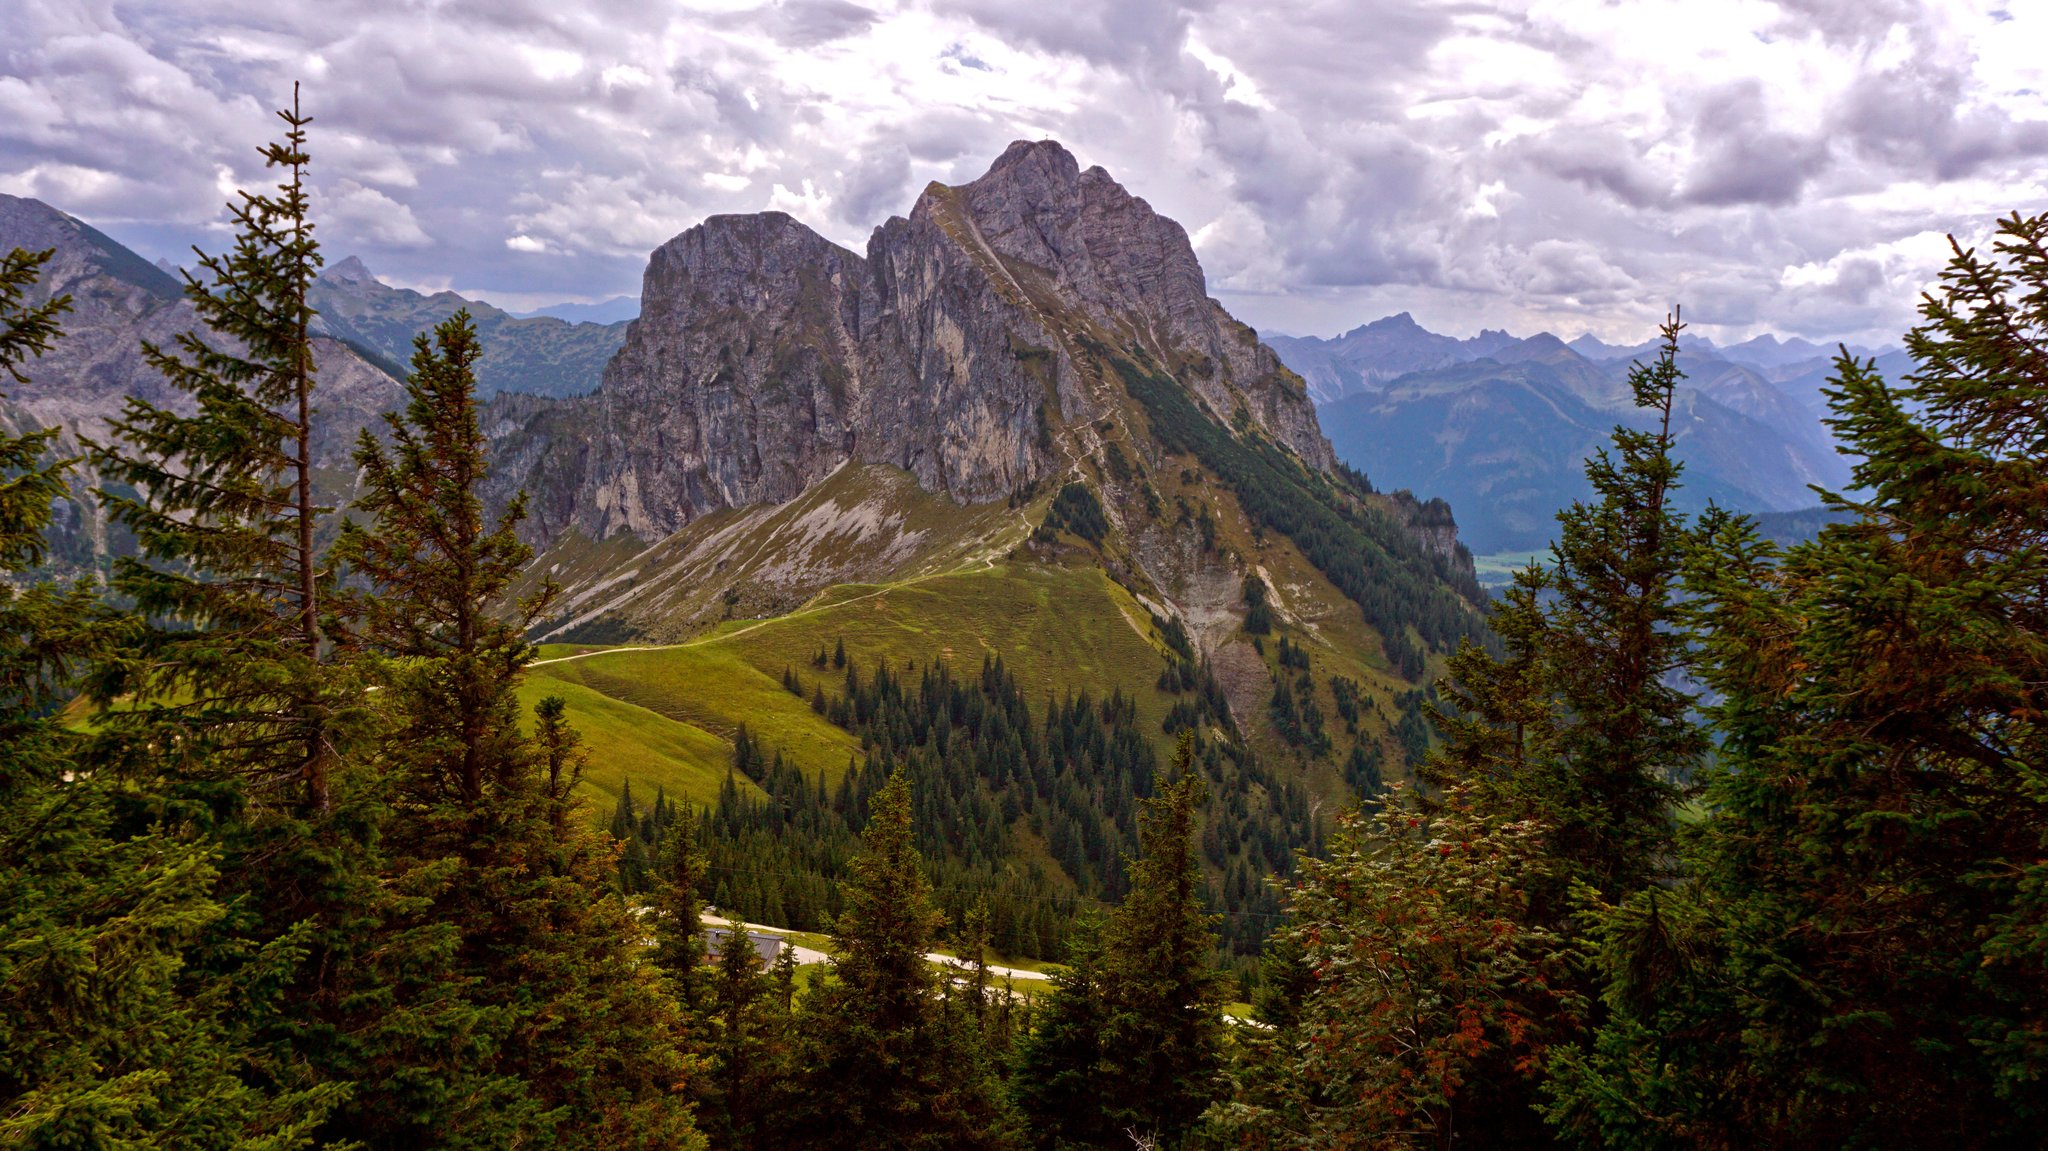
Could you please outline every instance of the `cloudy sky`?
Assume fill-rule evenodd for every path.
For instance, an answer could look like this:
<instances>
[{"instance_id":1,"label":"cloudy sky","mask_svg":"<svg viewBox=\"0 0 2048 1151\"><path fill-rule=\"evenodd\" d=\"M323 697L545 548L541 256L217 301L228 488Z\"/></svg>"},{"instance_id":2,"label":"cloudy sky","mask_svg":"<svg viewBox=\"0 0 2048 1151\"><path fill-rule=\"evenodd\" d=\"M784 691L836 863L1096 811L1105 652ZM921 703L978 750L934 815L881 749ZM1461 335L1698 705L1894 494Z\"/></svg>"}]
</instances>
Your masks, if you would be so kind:
<instances>
[{"instance_id":1,"label":"cloudy sky","mask_svg":"<svg viewBox=\"0 0 2048 1151\"><path fill-rule=\"evenodd\" d=\"M971 180L1014 138L1055 137L1189 228L1217 295L1246 321L1283 332L1329 334L1398 309L1459 335L1487 326L1640 340L1674 300L1705 334L1726 340L1761 332L1890 341L1946 252L1943 233L1978 238L1996 214L2048 210L2048 4L2038 0L1039 0L318 0L0 0L0 190L59 205L154 257L220 244L222 200L263 177L255 152L297 78L312 115L319 226L331 260L358 253L389 283L459 290L512 306L635 294L647 250L710 213L781 208L857 251L876 223L906 211L925 182Z\"/></svg>"}]
</instances>

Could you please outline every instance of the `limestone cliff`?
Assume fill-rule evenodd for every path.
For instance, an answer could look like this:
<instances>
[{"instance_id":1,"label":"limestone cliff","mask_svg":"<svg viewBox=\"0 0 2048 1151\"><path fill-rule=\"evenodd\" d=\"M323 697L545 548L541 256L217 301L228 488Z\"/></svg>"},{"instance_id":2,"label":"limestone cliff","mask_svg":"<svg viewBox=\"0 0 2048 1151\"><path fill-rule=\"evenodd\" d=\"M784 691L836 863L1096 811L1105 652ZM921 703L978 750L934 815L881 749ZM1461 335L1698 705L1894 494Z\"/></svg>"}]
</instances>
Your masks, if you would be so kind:
<instances>
[{"instance_id":1,"label":"limestone cliff","mask_svg":"<svg viewBox=\"0 0 2048 1151\"><path fill-rule=\"evenodd\" d=\"M1094 167L1084 172L1060 144L1013 144L983 177L963 186L930 185L909 213L875 229L864 256L841 248L782 213L713 217L655 250L644 277L641 309L595 396L557 403L506 399L493 410L502 488L526 487L535 497L534 533L543 543L572 528L596 540L626 532L651 543L714 510L790 500L846 462L900 466L924 488L966 505L1002 500L1074 466L1126 417L1092 347L1143 355L1175 373L1216 420L1245 423L1323 472L1335 465L1303 385L1252 332L1211 300L1186 232Z\"/></svg>"}]
</instances>

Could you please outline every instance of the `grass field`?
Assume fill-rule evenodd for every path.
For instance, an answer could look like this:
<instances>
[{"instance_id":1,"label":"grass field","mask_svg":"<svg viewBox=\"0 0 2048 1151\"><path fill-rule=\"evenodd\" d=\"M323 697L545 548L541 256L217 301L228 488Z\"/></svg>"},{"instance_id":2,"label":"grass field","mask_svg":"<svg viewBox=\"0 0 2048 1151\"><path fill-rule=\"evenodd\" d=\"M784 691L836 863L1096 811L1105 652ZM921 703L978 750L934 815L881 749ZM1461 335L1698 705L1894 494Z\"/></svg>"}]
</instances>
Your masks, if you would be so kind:
<instances>
[{"instance_id":1,"label":"grass field","mask_svg":"<svg viewBox=\"0 0 2048 1151\"><path fill-rule=\"evenodd\" d=\"M673 798L687 797L699 803L712 803L727 774L731 759L730 744L701 728L612 697L568 679L546 674L551 668L545 665L534 669L520 688L521 709L530 725L533 706L545 696L559 696L566 702L568 719L582 737L589 759L585 780L601 815L608 813L629 778L634 783L640 802L651 801L658 786ZM745 790L758 790L743 777L737 781Z\"/></svg>"},{"instance_id":2,"label":"grass field","mask_svg":"<svg viewBox=\"0 0 2048 1151\"><path fill-rule=\"evenodd\" d=\"M727 646L779 682L783 667L792 667L807 681L821 673L810 664L815 653L843 640L849 653L865 666L882 657L897 666L943 660L962 673L977 673L985 654L998 654L1036 705L1044 695L1088 688L1103 693L1117 686L1139 699L1141 712L1154 721L1163 718L1167 704L1154 687L1163 659L1142 607L1097 568L1076 569L1004 563L986 570L960 572L887 586L848 586L835 589L817 605L710 640L709 646Z\"/></svg>"},{"instance_id":3,"label":"grass field","mask_svg":"<svg viewBox=\"0 0 2048 1151\"><path fill-rule=\"evenodd\" d=\"M1154 685L1163 660L1142 607L1099 570L1015 564L916 579L889 585L842 585L797 611L775 619L724 625L708 636L677 645L634 650L634 646L548 645L531 672L524 696L562 695L592 751L591 785L613 798L627 777L643 797L656 787L700 799L716 794L741 722L763 747L781 752L804 771L836 782L859 749L853 737L816 714L781 684L785 667L836 694L843 671L813 666L814 655L842 641L864 674L885 658L894 668L944 659L965 675L978 673L984 653L998 653L1034 700L1084 688L1100 692L1119 687L1136 698L1147 723L1157 726L1169 705Z\"/></svg>"},{"instance_id":4,"label":"grass field","mask_svg":"<svg viewBox=\"0 0 2048 1151\"><path fill-rule=\"evenodd\" d=\"M622 781L630 777L638 793L651 797L655 786L702 801L713 800L731 761L731 745L742 723L769 748L779 748L811 774L824 767L835 780L858 747L853 737L825 722L772 678L727 649L702 642L652 651L615 650L532 667L523 694L561 694L570 704L570 717L592 746L591 783L615 795ZM600 766L600 738L610 763ZM635 754L634 743L643 744L646 754Z\"/></svg>"},{"instance_id":5,"label":"grass field","mask_svg":"<svg viewBox=\"0 0 2048 1151\"><path fill-rule=\"evenodd\" d=\"M1525 551L1498 553L1473 557L1474 570L1480 584L1490 591L1497 591L1509 585L1515 572L1527 566L1532 562L1547 560L1550 554L1548 548L1538 551Z\"/></svg>"}]
</instances>

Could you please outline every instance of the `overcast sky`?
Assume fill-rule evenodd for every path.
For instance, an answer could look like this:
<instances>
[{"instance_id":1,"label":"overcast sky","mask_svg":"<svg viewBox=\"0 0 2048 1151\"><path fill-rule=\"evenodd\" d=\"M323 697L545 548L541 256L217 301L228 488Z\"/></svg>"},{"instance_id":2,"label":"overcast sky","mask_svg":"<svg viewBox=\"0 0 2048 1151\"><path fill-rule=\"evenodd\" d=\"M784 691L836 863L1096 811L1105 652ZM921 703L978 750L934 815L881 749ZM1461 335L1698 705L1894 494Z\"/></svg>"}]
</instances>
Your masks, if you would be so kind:
<instances>
[{"instance_id":1,"label":"overcast sky","mask_svg":"<svg viewBox=\"0 0 2048 1151\"><path fill-rule=\"evenodd\" d=\"M1189 228L1216 293L1242 319L1280 332L1330 334L1399 309L1457 335L1488 326L1641 340L1672 301L1706 334L1725 341L1764 331L1889 342L1911 319L1913 298L1946 256L1944 233L1981 237L1994 215L2048 210L2048 3L2036 0L1271 0L1183 4L1164 0L785 0L454 0L402 3L355 0L0 0L0 191L40 198L96 224L151 257L220 246L223 198L263 177L256 153L296 78L312 115L317 218L330 261L358 253L389 283L457 290L513 306L636 293L647 250L709 214L779 208L859 251L873 226L908 209L925 182L971 180L1013 139L1053 136Z\"/></svg>"}]
</instances>

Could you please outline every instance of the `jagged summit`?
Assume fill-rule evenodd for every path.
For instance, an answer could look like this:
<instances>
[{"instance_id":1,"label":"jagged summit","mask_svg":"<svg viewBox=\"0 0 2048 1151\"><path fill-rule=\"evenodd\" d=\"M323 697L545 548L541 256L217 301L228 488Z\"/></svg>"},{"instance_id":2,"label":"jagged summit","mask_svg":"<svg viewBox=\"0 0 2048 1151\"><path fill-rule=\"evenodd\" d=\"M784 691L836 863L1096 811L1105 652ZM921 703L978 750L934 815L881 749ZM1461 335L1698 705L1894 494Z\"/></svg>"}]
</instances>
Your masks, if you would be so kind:
<instances>
[{"instance_id":1,"label":"jagged summit","mask_svg":"<svg viewBox=\"0 0 2048 1151\"><path fill-rule=\"evenodd\" d=\"M375 276L359 257L351 255L334 264L328 266L321 272L322 277L343 284L360 285L378 282Z\"/></svg>"},{"instance_id":2,"label":"jagged summit","mask_svg":"<svg viewBox=\"0 0 2048 1151\"><path fill-rule=\"evenodd\" d=\"M1254 335L1212 300L1186 232L1096 167L1084 170L1057 141L1013 143L984 175L963 186L929 186L908 212L876 228L862 255L839 247L783 212L713 216L655 249L643 279L640 313L590 406L603 433L574 453L536 450L516 481L555 494L537 504L536 528L544 542L571 528L597 540L621 533L656 541L711 511L790 500L848 461L898 466L925 489L966 505L1002 500L1067 469L1100 447L1102 421L1119 425L1119 402L1089 348L1130 349L1178 376L1208 410L1227 418L1237 412L1319 470L1335 465L1301 385Z\"/></svg>"},{"instance_id":3,"label":"jagged summit","mask_svg":"<svg viewBox=\"0 0 2048 1151\"><path fill-rule=\"evenodd\" d=\"M1390 335L1420 332L1425 330L1406 310L1358 326L1337 338L1343 340L1368 335Z\"/></svg>"}]
</instances>

